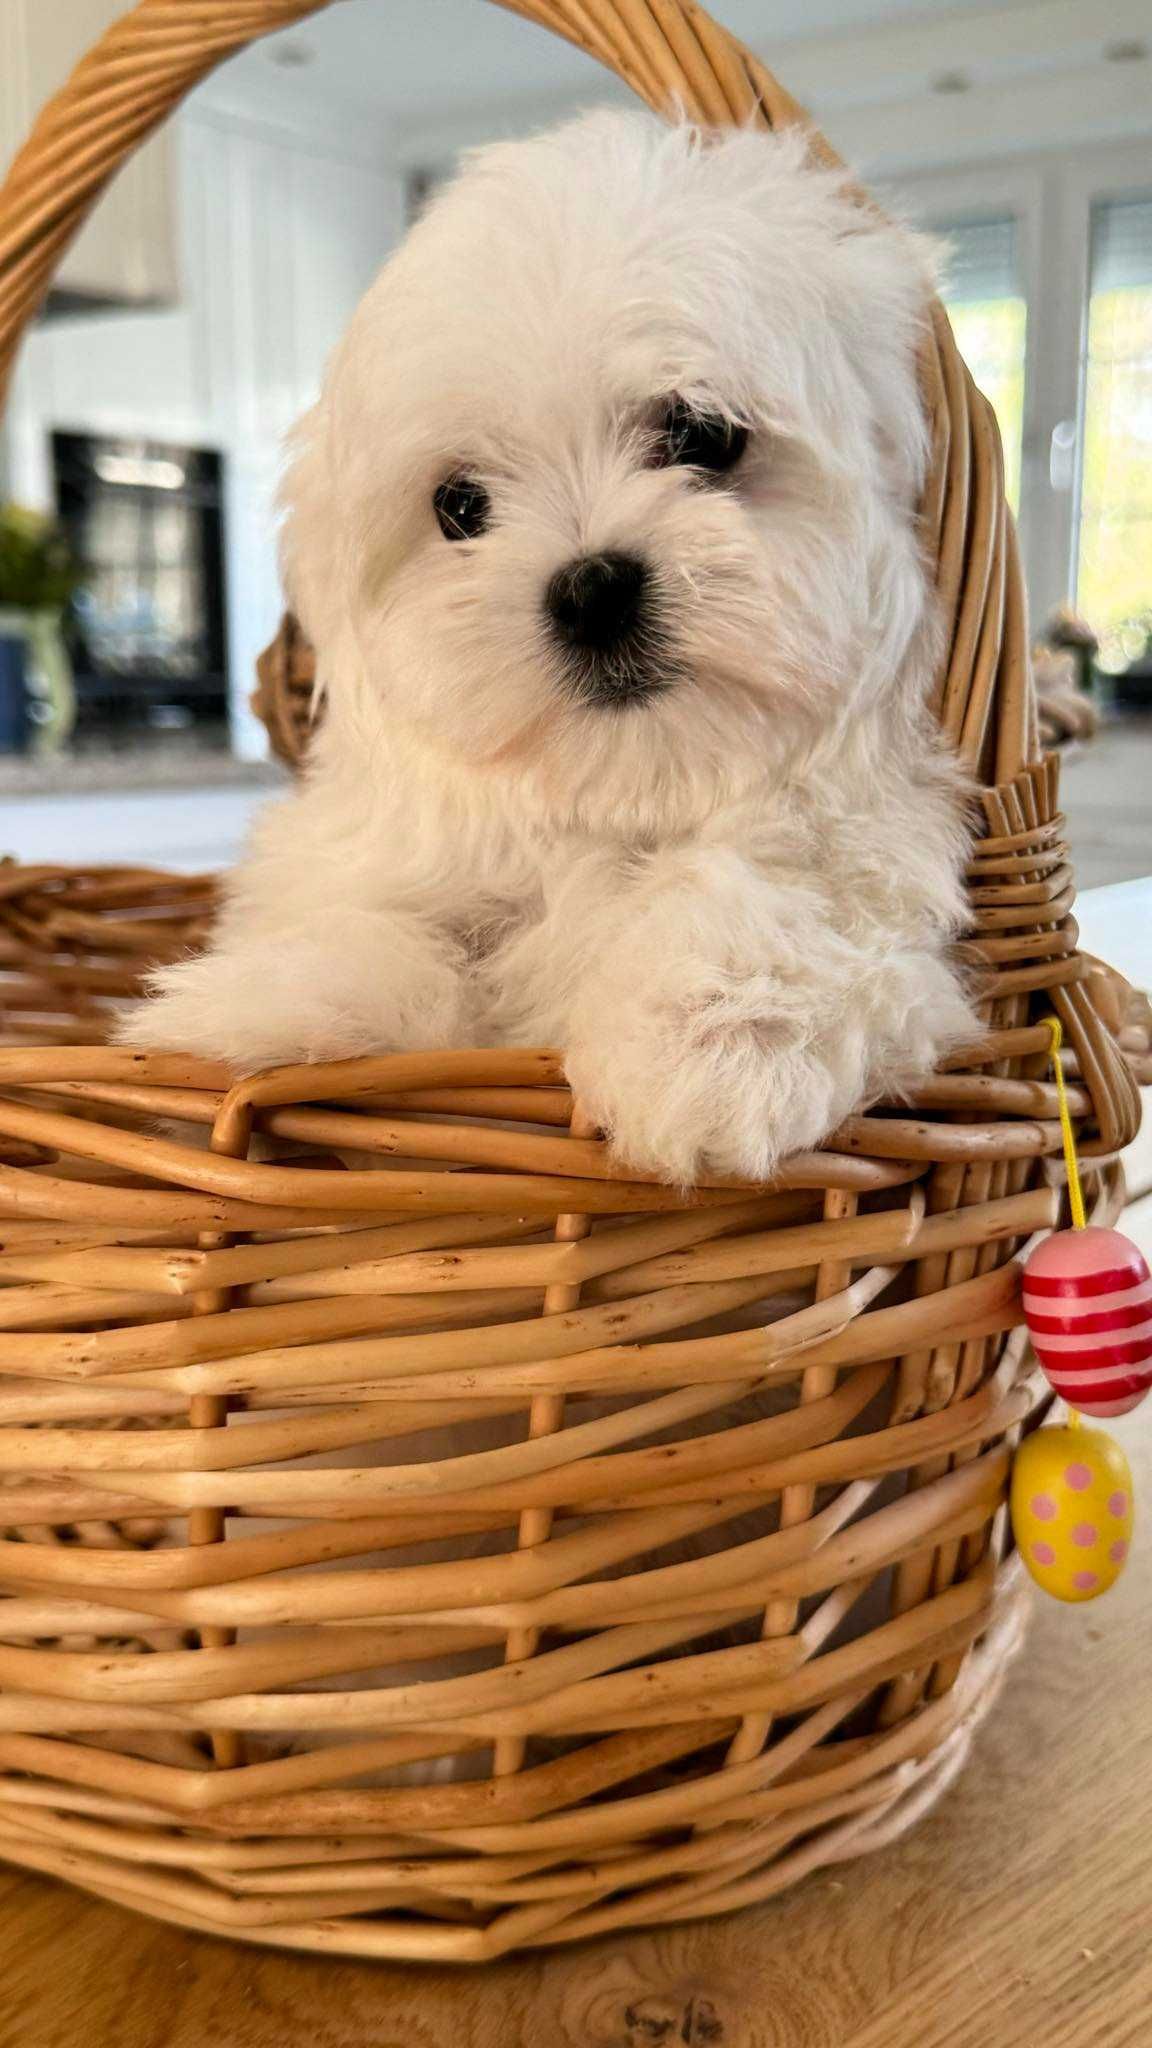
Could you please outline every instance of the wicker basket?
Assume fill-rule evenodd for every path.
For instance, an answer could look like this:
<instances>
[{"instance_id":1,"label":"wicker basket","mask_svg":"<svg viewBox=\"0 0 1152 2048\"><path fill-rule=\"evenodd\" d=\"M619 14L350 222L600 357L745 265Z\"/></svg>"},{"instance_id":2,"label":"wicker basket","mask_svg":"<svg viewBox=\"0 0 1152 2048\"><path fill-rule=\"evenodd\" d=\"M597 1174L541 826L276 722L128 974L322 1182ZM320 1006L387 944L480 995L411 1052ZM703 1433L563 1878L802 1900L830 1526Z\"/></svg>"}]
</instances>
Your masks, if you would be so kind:
<instances>
[{"instance_id":1,"label":"wicker basket","mask_svg":"<svg viewBox=\"0 0 1152 2048\"><path fill-rule=\"evenodd\" d=\"M211 884L131 871L0 871L0 951L12 1049L0 1054L0 1185L5 1363L1 1386L0 1855L179 1924L287 1947L456 1961L723 1911L889 1839L922 1813L955 1773L1020 1633L1023 1601L1002 1515L1011 1446L1043 1401L1021 1337L1017 1254L1062 1211L1058 1129L1040 1014L1054 1006L1068 1033L1072 1098L1098 1216L1121 1201L1116 1154L1138 1121L1114 988L1078 955L1054 766L1038 760L1017 557L993 421L938 317L923 371L936 455L923 516L952 630L937 701L943 726L982 782L986 832L972 856L970 956L984 969L986 1037L902 1107L856 1116L765 1191L716 1186L688 1195L616 1175L547 1051L451 1052L286 1069L236 1086L210 1062L100 1048L107 1007L211 915ZM56 259L108 174L200 75L250 38L316 11L322 0L145 0L93 53L45 114L0 197L0 353L7 364ZM803 118L763 69L687 0L507 0L600 57L658 108L675 98L706 123ZM287 643L263 673L271 722L288 752L301 735L301 650Z\"/></svg>"}]
</instances>

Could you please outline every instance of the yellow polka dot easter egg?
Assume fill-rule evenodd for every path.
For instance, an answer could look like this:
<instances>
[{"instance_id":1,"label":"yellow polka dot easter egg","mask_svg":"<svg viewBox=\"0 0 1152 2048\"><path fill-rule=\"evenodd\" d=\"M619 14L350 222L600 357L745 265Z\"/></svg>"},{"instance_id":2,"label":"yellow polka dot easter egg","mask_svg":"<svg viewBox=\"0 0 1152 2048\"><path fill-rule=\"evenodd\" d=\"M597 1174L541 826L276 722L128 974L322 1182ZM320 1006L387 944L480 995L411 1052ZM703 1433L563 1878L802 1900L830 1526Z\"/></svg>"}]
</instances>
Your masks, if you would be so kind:
<instances>
[{"instance_id":1,"label":"yellow polka dot easter egg","mask_svg":"<svg viewBox=\"0 0 1152 2048\"><path fill-rule=\"evenodd\" d=\"M1017 1544L1027 1571L1043 1590L1063 1602L1077 1603L1095 1599L1110 1589L1122 1572L1130 1549L1134 1520L1131 1472L1124 1451L1103 1430L1082 1426L1043 1427L1021 1444L1014 1459L1011 1483L1011 1520Z\"/></svg>"}]
</instances>

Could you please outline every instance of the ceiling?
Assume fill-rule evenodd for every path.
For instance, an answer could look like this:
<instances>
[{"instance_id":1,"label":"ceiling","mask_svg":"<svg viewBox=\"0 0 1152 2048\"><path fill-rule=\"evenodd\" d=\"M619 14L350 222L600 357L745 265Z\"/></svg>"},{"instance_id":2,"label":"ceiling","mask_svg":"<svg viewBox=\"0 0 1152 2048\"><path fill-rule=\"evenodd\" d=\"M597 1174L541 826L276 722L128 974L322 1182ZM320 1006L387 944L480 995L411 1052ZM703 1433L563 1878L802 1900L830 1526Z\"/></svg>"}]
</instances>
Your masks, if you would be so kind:
<instances>
[{"instance_id":1,"label":"ceiling","mask_svg":"<svg viewBox=\"0 0 1152 2048\"><path fill-rule=\"evenodd\" d=\"M340 0L325 12L248 50L229 67L229 82L265 85L278 69L299 88L380 116L402 127L471 107L515 100L591 96L603 90L604 72L591 58L534 24L480 0ZM727 26L770 62L773 45L878 24L965 15L990 0L844 0L719 0L714 10ZM957 62L964 48L962 19L957 20Z\"/></svg>"},{"instance_id":2,"label":"ceiling","mask_svg":"<svg viewBox=\"0 0 1152 2048\"><path fill-rule=\"evenodd\" d=\"M847 158L878 171L950 164L1041 148L1077 149L1090 143L1146 135L1152 127L1147 0L711 0L717 15L779 74ZM624 89L586 55L533 23L485 0L337 0L320 14L245 51L199 90L210 100L293 129L320 126L395 164L423 166L449 160L461 146L522 130Z\"/></svg>"}]
</instances>

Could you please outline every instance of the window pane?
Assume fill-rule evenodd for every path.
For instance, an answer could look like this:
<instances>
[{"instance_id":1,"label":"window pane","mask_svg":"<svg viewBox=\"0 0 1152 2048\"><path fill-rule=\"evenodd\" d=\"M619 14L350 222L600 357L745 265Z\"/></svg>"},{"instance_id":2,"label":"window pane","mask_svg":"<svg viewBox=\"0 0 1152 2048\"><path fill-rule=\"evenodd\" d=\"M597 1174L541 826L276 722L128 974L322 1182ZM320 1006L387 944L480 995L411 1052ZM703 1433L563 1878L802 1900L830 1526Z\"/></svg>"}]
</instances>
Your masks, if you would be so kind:
<instances>
[{"instance_id":1,"label":"window pane","mask_svg":"<svg viewBox=\"0 0 1152 2048\"><path fill-rule=\"evenodd\" d=\"M1082 477L1077 558L1077 604L1100 637L1102 666L1117 671L1141 652L1152 626L1152 198L1103 203L1093 211L1091 285L1083 375Z\"/></svg>"},{"instance_id":2,"label":"window pane","mask_svg":"<svg viewBox=\"0 0 1152 2048\"><path fill-rule=\"evenodd\" d=\"M959 347L977 385L991 403L996 414L1004 450L1006 492L1014 512L1019 508L1024 405L1027 310L1018 277L1015 219L1008 217L933 224L936 232L945 238L950 248L943 299Z\"/></svg>"}]
</instances>

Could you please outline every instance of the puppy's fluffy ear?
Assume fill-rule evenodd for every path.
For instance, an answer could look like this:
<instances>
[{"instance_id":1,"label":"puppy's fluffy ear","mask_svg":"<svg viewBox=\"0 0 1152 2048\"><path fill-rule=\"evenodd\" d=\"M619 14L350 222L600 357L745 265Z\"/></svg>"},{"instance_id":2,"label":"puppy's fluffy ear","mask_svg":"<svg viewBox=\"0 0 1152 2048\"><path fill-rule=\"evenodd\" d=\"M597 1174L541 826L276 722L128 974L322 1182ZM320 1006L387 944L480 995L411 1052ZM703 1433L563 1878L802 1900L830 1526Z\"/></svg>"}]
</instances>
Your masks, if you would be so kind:
<instances>
[{"instance_id":1,"label":"puppy's fluffy ear","mask_svg":"<svg viewBox=\"0 0 1152 2048\"><path fill-rule=\"evenodd\" d=\"M760 356L769 390L775 377L787 394L790 363L774 349L777 324L804 338L803 361L797 375L799 408L815 430L831 470L867 462L870 476L879 473L901 509L912 511L923 491L932 433L919 385L920 355L930 331L940 267L938 245L862 194L847 169L821 164L802 128L772 132L744 128L707 137L703 178L721 198L712 243L722 251L726 237L738 237L740 259L732 266L733 296L720 317L737 348L747 317L748 278L758 320L751 346ZM750 401L755 399L756 364L750 372Z\"/></svg>"},{"instance_id":2,"label":"puppy's fluffy ear","mask_svg":"<svg viewBox=\"0 0 1152 2048\"><path fill-rule=\"evenodd\" d=\"M281 522L279 544L281 571L288 602L315 647L328 644L340 586L340 529L334 485L328 401L322 397L294 426L287 442L287 460L278 493Z\"/></svg>"},{"instance_id":3,"label":"puppy's fluffy ear","mask_svg":"<svg viewBox=\"0 0 1152 2048\"><path fill-rule=\"evenodd\" d=\"M631 181L649 212L637 225L650 237L657 210L688 242L688 268L694 275L707 277L714 333L723 337L723 362L717 373L742 412L754 420L758 408L793 419L813 442L831 473L880 464L886 484L907 505L920 490L926 464L928 429L916 389L917 355L929 325L934 273L932 246L857 194L846 171L818 163L802 130L763 131L741 128L703 135L688 126L668 130L658 142L632 124L646 117L592 116L583 132L571 130L571 144L599 139L606 155L613 139L622 151L630 135L647 137L648 179Z\"/></svg>"},{"instance_id":4,"label":"puppy's fluffy ear","mask_svg":"<svg viewBox=\"0 0 1152 2048\"><path fill-rule=\"evenodd\" d=\"M847 216L838 251L838 315L867 398L879 455L900 500L914 504L923 488L930 447L930 426L919 386L919 357L930 330L932 300L937 284L938 267L936 245L897 219L886 218L870 202L858 203L846 189L841 196Z\"/></svg>"}]
</instances>

